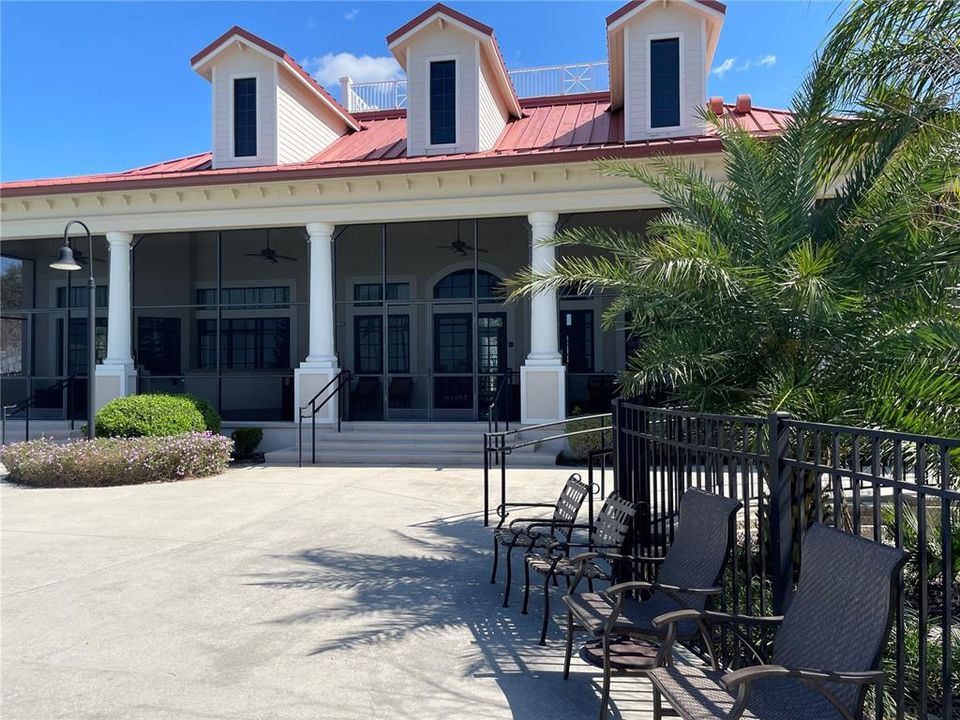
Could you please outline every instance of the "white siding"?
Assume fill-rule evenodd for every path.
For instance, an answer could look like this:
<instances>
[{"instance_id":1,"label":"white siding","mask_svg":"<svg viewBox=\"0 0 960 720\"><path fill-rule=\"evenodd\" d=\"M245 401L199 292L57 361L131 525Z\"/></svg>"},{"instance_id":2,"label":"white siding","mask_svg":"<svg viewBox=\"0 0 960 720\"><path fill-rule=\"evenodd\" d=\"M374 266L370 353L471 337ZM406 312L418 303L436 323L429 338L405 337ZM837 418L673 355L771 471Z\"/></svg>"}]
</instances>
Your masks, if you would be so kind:
<instances>
[{"instance_id":1,"label":"white siding","mask_svg":"<svg viewBox=\"0 0 960 720\"><path fill-rule=\"evenodd\" d=\"M703 133L703 127L696 110L706 102L705 34L703 17L694 11L678 5L669 5L665 7L655 7L640 13L626 26L625 75L625 129L627 141L672 136L687 136ZM649 44L653 38L680 37L680 107L681 127L650 129L649 96Z\"/></svg>"},{"instance_id":2,"label":"white siding","mask_svg":"<svg viewBox=\"0 0 960 720\"><path fill-rule=\"evenodd\" d=\"M508 120L508 114L502 102L498 101L495 88L491 87L490 72L485 65L481 64L479 79L479 151L489 150L494 147Z\"/></svg>"},{"instance_id":3,"label":"white siding","mask_svg":"<svg viewBox=\"0 0 960 720\"><path fill-rule=\"evenodd\" d=\"M312 96L302 84L281 68L277 94L277 155L278 165L306 161L335 141L343 133L343 124L329 109L321 107L316 97Z\"/></svg>"},{"instance_id":4,"label":"white siding","mask_svg":"<svg viewBox=\"0 0 960 720\"><path fill-rule=\"evenodd\" d=\"M407 115L408 137L407 147L409 156L466 152L476 152L479 148L478 132L479 128L478 116L479 100L478 63L475 39L466 32L448 24L442 31L436 24L421 31L413 38L409 47L406 71L408 83L408 108ZM427 147L429 136L429 95L428 66L431 59L456 59L458 64L457 89L458 124L456 145L432 149Z\"/></svg>"},{"instance_id":5,"label":"white siding","mask_svg":"<svg viewBox=\"0 0 960 720\"><path fill-rule=\"evenodd\" d=\"M213 77L213 160L215 168L245 167L277 164L276 136L277 94L275 89L276 79L276 63L260 53L247 48L245 52L233 47L222 52L216 61ZM257 76L257 118L258 130L257 157L233 158L233 78Z\"/></svg>"}]
</instances>

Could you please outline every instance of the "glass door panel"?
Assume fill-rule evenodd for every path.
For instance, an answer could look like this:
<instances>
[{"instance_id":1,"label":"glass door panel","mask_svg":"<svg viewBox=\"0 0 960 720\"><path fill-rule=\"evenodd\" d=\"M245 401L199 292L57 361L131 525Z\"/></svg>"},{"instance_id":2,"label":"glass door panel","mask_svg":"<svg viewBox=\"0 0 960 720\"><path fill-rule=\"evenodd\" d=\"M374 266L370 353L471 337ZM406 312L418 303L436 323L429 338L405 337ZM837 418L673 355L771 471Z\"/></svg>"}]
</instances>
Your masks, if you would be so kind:
<instances>
[{"instance_id":1,"label":"glass door panel","mask_svg":"<svg viewBox=\"0 0 960 720\"><path fill-rule=\"evenodd\" d=\"M427 342L428 332L429 304L421 303L395 304L390 303L388 311L388 325L386 354L388 371L386 409L387 418L393 420L427 420L430 416L430 400L431 392L429 371L430 361Z\"/></svg>"},{"instance_id":2,"label":"glass door panel","mask_svg":"<svg viewBox=\"0 0 960 720\"><path fill-rule=\"evenodd\" d=\"M476 417L474 346L474 315L472 305L458 304L434 304L433 311L433 405L435 419L458 419L471 420Z\"/></svg>"}]
</instances>

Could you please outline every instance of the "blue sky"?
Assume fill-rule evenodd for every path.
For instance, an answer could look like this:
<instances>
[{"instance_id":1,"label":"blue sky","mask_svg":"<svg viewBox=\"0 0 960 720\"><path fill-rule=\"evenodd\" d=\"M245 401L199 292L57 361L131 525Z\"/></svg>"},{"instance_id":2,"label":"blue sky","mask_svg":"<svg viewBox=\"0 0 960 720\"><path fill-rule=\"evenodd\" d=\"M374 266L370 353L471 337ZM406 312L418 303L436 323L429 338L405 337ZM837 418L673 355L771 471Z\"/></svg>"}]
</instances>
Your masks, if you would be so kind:
<instances>
[{"instance_id":1,"label":"blue sky","mask_svg":"<svg viewBox=\"0 0 960 720\"><path fill-rule=\"evenodd\" d=\"M210 99L208 83L189 69L189 57L236 23L285 49L330 86L344 70L373 79L395 72L383 38L432 3L427 2L15 2L2 0L0 4L0 177L3 181L121 170L207 150L210 142ZM710 79L709 93L731 99L739 93L752 93L755 105L787 107L814 53L838 15L840 0L761 2L730 0ZM508 68L605 59L604 18L622 2L455 2L448 4L495 28Z\"/></svg>"}]
</instances>

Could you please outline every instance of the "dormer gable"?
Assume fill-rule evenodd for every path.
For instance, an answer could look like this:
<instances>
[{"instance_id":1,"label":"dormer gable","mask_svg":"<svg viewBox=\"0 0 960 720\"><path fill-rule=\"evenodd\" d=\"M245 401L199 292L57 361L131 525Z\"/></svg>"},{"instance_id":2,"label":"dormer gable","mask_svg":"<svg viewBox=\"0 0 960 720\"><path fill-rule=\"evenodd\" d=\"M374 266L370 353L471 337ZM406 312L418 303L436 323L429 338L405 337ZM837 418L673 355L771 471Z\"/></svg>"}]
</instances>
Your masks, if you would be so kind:
<instances>
[{"instance_id":1,"label":"dormer gable","mask_svg":"<svg viewBox=\"0 0 960 720\"><path fill-rule=\"evenodd\" d=\"M614 111L623 107L625 140L630 141L703 134L704 130L698 111L706 102L708 76L725 14L725 5L715 0L632 0L607 18L611 106Z\"/></svg>"},{"instance_id":2,"label":"dormer gable","mask_svg":"<svg viewBox=\"0 0 960 720\"><path fill-rule=\"evenodd\" d=\"M492 149L510 119L521 117L522 111L499 50L492 28L442 4L436 4L386 37L388 46L407 75L407 156L480 152Z\"/></svg>"},{"instance_id":3,"label":"dormer gable","mask_svg":"<svg viewBox=\"0 0 960 720\"><path fill-rule=\"evenodd\" d=\"M342 135L360 129L360 123L282 49L243 29L235 26L190 59L192 69L211 82L213 98L213 168L224 168L281 165L306 161L323 150Z\"/></svg>"}]
</instances>

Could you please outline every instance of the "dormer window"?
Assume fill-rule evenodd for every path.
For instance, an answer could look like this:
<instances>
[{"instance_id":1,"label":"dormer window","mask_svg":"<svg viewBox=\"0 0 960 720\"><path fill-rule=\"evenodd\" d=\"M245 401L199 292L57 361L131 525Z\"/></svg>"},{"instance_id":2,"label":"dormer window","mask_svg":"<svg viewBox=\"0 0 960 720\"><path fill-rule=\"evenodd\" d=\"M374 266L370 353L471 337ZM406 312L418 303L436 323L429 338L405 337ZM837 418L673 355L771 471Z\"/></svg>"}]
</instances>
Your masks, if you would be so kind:
<instances>
[{"instance_id":1,"label":"dormer window","mask_svg":"<svg viewBox=\"0 0 960 720\"><path fill-rule=\"evenodd\" d=\"M235 78L233 82L233 105L234 157L255 157L257 153L257 81L254 76L244 78Z\"/></svg>"},{"instance_id":2,"label":"dormer window","mask_svg":"<svg viewBox=\"0 0 960 720\"><path fill-rule=\"evenodd\" d=\"M432 60L429 65L429 95L430 145L455 145L457 140L456 133L456 60Z\"/></svg>"},{"instance_id":3,"label":"dormer window","mask_svg":"<svg viewBox=\"0 0 960 720\"><path fill-rule=\"evenodd\" d=\"M650 125L651 129L678 127L680 124L680 40L676 37L651 40L649 52L650 84Z\"/></svg>"}]
</instances>

